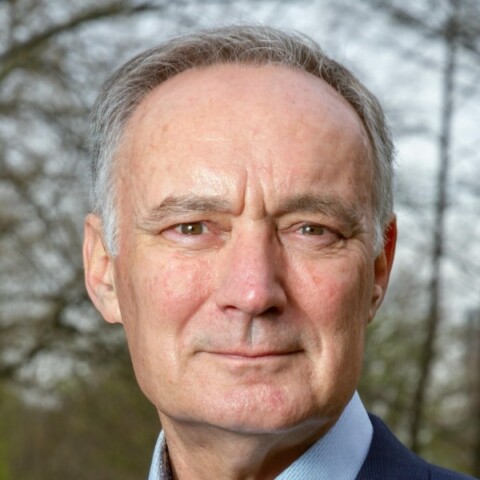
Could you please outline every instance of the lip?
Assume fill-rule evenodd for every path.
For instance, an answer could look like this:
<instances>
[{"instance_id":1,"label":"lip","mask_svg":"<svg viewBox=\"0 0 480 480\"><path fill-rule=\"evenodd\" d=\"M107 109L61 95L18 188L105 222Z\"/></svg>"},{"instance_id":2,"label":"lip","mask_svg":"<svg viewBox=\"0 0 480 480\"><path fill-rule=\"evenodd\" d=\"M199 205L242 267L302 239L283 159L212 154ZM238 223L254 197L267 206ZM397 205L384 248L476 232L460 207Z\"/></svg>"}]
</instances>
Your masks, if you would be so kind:
<instances>
[{"instance_id":1,"label":"lip","mask_svg":"<svg viewBox=\"0 0 480 480\"><path fill-rule=\"evenodd\" d=\"M259 352L251 351L239 351L235 350L231 351L211 351L206 353L227 358L234 360L250 360L271 359L299 354L302 350L282 351L257 351Z\"/></svg>"}]
</instances>

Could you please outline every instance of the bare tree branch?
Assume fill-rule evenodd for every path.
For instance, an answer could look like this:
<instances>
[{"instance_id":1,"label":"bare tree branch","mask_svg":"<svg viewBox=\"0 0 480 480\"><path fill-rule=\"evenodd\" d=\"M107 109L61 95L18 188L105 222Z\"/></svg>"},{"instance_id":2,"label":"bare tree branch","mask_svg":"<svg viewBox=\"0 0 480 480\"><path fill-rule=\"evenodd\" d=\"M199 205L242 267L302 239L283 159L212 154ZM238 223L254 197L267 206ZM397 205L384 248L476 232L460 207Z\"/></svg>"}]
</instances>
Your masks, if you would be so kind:
<instances>
[{"instance_id":1,"label":"bare tree branch","mask_svg":"<svg viewBox=\"0 0 480 480\"><path fill-rule=\"evenodd\" d=\"M134 6L130 6L124 2L110 4L104 7L93 9L77 15L65 22L57 25L51 26L39 34L34 35L24 42L14 45L6 51L0 57L0 65L2 65L0 72L0 82L16 68L29 68L29 64L31 57L49 41L53 38L65 32L70 32L76 28L87 23L117 16L136 14L158 9L164 8L164 5L156 5L152 2L147 2Z\"/></svg>"}]
</instances>

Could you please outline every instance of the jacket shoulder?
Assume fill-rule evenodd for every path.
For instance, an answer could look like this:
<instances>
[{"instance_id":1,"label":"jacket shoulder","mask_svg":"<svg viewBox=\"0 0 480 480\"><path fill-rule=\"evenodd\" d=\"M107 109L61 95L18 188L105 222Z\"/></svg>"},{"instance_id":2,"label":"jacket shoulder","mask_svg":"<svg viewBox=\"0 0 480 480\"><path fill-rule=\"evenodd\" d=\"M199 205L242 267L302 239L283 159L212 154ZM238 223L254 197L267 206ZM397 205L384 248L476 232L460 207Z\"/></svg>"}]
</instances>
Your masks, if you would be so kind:
<instances>
[{"instance_id":1,"label":"jacket shoulder","mask_svg":"<svg viewBox=\"0 0 480 480\"><path fill-rule=\"evenodd\" d=\"M369 415L373 426L373 436L369 451L362 467L357 477L357 480L383 480L387 478L390 480L473 480L473 477L471 477L450 471L430 464L416 455L405 447L379 418L373 415Z\"/></svg>"},{"instance_id":2,"label":"jacket shoulder","mask_svg":"<svg viewBox=\"0 0 480 480\"><path fill-rule=\"evenodd\" d=\"M435 466L429 465L431 469L431 480L475 480L474 478L466 475L457 473L450 470Z\"/></svg>"}]
</instances>

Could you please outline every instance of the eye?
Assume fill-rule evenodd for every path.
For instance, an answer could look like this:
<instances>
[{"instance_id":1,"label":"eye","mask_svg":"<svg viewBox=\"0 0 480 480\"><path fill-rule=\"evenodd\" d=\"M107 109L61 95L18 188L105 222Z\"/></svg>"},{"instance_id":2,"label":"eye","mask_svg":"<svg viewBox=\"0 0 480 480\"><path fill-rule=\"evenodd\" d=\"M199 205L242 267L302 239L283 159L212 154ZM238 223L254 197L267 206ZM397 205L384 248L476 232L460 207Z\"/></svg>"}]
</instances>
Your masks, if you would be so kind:
<instances>
[{"instance_id":1,"label":"eye","mask_svg":"<svg viewBox=\"0 0 480 480\"><path fill-rule=\"evenodd\" d=\"M179 223L173 223L168 227L163 229L160 233L160 238L166 241L170 246L188 249L197 250L219 247L224 240L224 232L218 225L211 221L207 220L196 220L192 221L186 221Z\"/></svg>"},{"instance_id":2,"label":"eye","mask_svg":"<svg viewBox=\"0 0 480 480\"><path fill-rule=\"evenodd\" d=\"M323 235L328 232L323 226L314 224L306 224L301 226L299 230L301 234L308 235Z\"/></svg>"},{"instance_id":3,"label":"eye","mask_svg":"<svg viewBox=\"0 0 480 480\"><path fill-rule=\"evenodd\" d=\"M297 246L303 249L311 249L315 251L335 246L339 246L341 241L345 238L337 231L329 227L319 223L302 222L293 226L292 228L288 230L291 234L283 237L291 246Z\"/></svg>"},{"instance_id":4,"label":"eye","mask_svg":"<svg viewBox=\"0 0 480 480\"><path fill-rule=\"evenodd\" d=\"M200 235L206 232L207 230L206 226L200 222L193 222L189 223L182 223L175 226L175 231L183 235L190 235L188 236Z\"/></svg>"}]
</instances>

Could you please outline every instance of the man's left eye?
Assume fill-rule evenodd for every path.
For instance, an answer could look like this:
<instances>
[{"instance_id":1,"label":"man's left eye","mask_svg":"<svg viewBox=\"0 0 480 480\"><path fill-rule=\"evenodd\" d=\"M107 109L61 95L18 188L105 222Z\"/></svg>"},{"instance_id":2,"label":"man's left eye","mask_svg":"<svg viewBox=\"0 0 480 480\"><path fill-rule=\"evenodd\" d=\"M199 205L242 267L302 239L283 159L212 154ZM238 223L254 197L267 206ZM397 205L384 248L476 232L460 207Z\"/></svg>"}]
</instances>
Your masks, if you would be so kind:
<instances>
[{"instance_id":1,"label":"man's left eye","mask_svg":"<svg viewBox=\"0 0 480 480\"><path fill-rule=\"evenodd\" d=\"M323 235L327 232L326 228L320 225L310 224L305 224L300 228L300 232L305 235Z\"/></svg>"},{"instance_id":2,"label":"man's left eye","mask_svg":"<svg viewBox=\"0 0 480 480\"><path fill-rule=\"evenodd\" d=\"M179 233L183 235L200 235L204 233L205 233L206 229L205 225L203 223L199 222L194 222L190 223L186 223L178 224L175 228L175 230Z\"/></svg>"}]
</instances>

